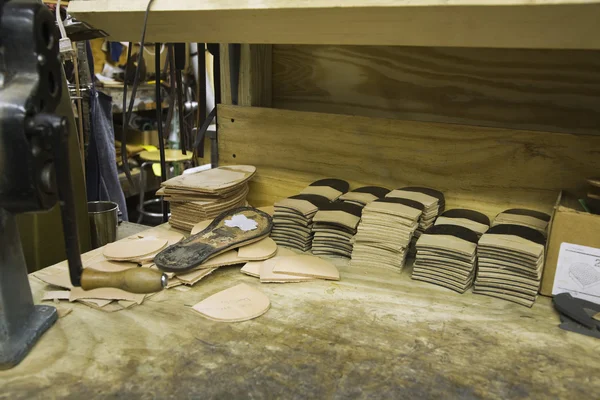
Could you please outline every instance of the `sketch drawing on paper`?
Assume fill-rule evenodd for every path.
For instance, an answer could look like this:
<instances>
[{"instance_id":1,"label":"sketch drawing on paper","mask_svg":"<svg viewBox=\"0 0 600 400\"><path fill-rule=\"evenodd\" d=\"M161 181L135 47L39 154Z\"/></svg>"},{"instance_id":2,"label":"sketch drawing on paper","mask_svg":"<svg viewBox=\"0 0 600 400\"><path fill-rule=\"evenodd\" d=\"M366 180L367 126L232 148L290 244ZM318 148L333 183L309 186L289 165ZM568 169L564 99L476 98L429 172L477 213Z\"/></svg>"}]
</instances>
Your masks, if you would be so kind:
<instances>
[{"instance_id":1,"label":"sketch drawing on paper","mask_svg":"<svg viewBox=\"0 0 600 400\"><path fill-rule=\"evenodd\" d=\"M600 270L586 263L579 262L572 264L569 268L569 276L584 289L600 283Z\"/></svg>"}]
</instances>

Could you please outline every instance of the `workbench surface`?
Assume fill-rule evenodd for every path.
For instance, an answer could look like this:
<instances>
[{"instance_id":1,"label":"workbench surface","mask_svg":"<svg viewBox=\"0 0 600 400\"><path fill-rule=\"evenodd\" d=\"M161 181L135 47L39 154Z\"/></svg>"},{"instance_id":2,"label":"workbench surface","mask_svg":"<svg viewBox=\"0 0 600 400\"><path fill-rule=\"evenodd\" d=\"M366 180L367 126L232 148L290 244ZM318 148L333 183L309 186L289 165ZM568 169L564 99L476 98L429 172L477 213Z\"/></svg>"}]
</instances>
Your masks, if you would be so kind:
<instances>
[{"instance_id":1,"label":"workbench surface","mask_svg":"<svg viewBox=\"0 0 600 400\"><path fill-rule=\"evenodd\" d=\"M240 267L226 267L216 271L188 291L167 290L133 308L111 313L96 310L79 303L59 303L58 310L73 309L47 332L25 360L15 369L0 372L0 398L190 398L358 398L370 396L381 398L589 398L600 392L600 340L560 330L558 315L553 311L550 299L541 296L531 309L505 301L471 293L461 295L440 287L411 280L408 269L400 275L388 270L365 271L347 267L344 260L335 260L341 271L341 280L283 284L262 284L256 279L239 272ZM236 323L213 322L202 317L189 307L210 295L241 282L260 288L271 300L271 309L264 315L251 321ZM39 303L46 285L32 275L31 280L35 301ZM48 268L66 268L65 262Z\"/></svg>"}]
</instances>

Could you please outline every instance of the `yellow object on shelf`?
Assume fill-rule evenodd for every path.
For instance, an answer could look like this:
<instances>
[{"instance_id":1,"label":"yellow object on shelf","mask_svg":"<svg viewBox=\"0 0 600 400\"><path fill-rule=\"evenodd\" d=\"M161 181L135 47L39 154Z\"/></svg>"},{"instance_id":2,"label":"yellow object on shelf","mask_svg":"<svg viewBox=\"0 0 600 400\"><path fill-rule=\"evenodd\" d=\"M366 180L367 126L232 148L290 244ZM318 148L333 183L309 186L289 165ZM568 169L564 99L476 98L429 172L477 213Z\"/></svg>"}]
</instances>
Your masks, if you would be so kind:
<instances>
[{"instance_id":1,"label":"yellow object on shelf","mask_svg":"<svg viewBox=\"0 0 600 400\"><path fill-rule=\"evenodd\" d=\"M143 161L148 161L156 163L152 165L152 170L156 176L161 176L161 168L159 163L160 161L160 152L153 146L143 146L146 148L154 148L154 150L141 152L139 156ZM181 162L188 161L192 159L193 154L190 150L184 155L181 150L173 149L165 149L165 161L168 163Z\"/></svg>"}]
</instances>

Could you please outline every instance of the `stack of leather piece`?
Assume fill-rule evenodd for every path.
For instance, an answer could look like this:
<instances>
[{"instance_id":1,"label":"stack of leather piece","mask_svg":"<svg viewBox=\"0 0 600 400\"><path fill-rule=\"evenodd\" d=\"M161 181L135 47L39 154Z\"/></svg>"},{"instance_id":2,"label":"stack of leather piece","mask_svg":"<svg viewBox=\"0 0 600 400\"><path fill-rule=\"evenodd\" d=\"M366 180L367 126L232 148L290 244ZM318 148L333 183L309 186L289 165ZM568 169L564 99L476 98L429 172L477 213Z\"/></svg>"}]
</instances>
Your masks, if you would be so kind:
<instances>
[{"instance_id":1,"label":"stack of leather piece","mask_svg":"<svg viewBox=\"0 0 600 400\"><path fill-rule=\"evenodd\" d=\"M444 212L435 220L435 225L455 225L467 228L475 232L480 237L490 228L490 220L486 215L476 211L467 209L452 209Z\"/></svg>"},{"instance_id":2,"label":"stack of leather piece","mask_svg":"<svg viewBox=\"0 0 600 400\"><path fill-rule=\"evenodd\" d=\"M504 224L508 224L524 226L534 229L542 233L546 238L549 221L550 221L551 216L545 213L528 209L508 209L497 215L494 219L492 226L495 226Z\"/></svg>"},{"instance_id":3,"label":"stack of leather piece","mask_svg":"<svg viewBox=\"0 0 600 400\"><path fill-rule=\"evenodd\" d=\"M373 186L366 186L355 189L340 196L338 200L345 202L358 205L363 207L368 204L378 199L384 198L390 191L389 189L381 187Z\"/></svg>"},{"instance_id":4,"label":"stack of leather piece","mask_svg":"<svg viewBox=\"0 0 600 400\"><path fill-rule=\"evenodd\" d=\"M274 204L273 227L270 235L277 244L297 249L301 251L307 251L311 249L313 238L313 218L319 209L319 207L330 203L329 199L322 196L310 194L301 194L284 199Z\"/></svg>"},{"instance_id":5,"label":"stack of leather piece","mask_svg":"<svg viewBox=\"0 0 600 400\"><path fill-rule=\"evenodd\" d=\"M341 256L350 258L352 253L352 240L356 232L357 227L361 217L362 207L357 205L343 202L336 202L321 206L313 219L314 224L313 227L314 236L312 246L312 252L316 255Z\"/></svg>"},{"instance_id":6,"label":"stack of leather piece","mask_svg":"<svg viewBox=\"0 0 600 400\"><path fill-rule=\"evenodd\" d=\"M435 220L439 214L443 213L445 208L445 198L442 192L430 188L409 186L394 190L388 193L385 197L394 198L400 198L417 201L423 204L424 209L419 222L419 226L413 237L410 248L410 253L413 255L416 251L415 243L424 231L433 225Z\"/></svg>"},{"instance_id":7,"label":"stack of leather piece","mask_svg":"<svg viewBox=\"0 0 600 400\"><path fill-rule=\"evenodd\" d=\"M398 198L384 198L373 201L364 207L353 245L352 258L350 265L354 267L381 267L390 269L400 272L404 265L408 247L419 222L424 206L416 201Z\"/></svg>"},{"instance_id":8,"label":"stack of leather piece","mask_svg":"<svg viewBox=\"0 0 600 400\"><path fill-rule=\"evenodd\" d=\"M477 261L477 249L478 235L470 229L456 225L436 225L429 228L421 235L416 244L417 251L412 275L413 279L431 283L451 289L459 293L464 293L473 283Z\"/></svg>"},{"instance_id":9,"label":"stack of leather piece","mask_svg":"<svg viewBox=\"0 0 600 400\"><path fill-rule=\"evenodd\" d=\"M498 225L491 228L480 238L478 246L478 270L473 293L483 294L508 300L526 306L531 307L535 301L539 290L544 262L544 248L546 240L543 234L537 230L532 228L518 225Z\"/></svg>"},{"instance_id":10,"label":"stack of leather piece","mask_svg":"<svg viewBox=\"0 0 600 400\"><path fill-rule=\"evenodd\" d=\"M271 236L276 243L280 245L295 248L302 251L307 251L311 249L313 238L313 218L321 206L328 204L336 200L343 194L347 192L349 188L348 182L337 179L330 178L318 180L314 182L301 191L301 194L284 199L274 204L274 223Z\"/></svg>"},{"instance_id":11,"label":"stack of leather piece","mask_svg":"<svg viewBox=\"0 0 600 400\"><path fill-rule=\"evenodd\" d=\"M233 166L225 166L195 173L178 176L163 182L157 194L163 196L165 200L170 202L171 214L169 222L173 226L179 229L190 231L197 222L214 218L225 211L246 205L246 197L249 191L248 182L256 172L256 167L247 165L235 165Z\"/></svg>"}]
</instances>

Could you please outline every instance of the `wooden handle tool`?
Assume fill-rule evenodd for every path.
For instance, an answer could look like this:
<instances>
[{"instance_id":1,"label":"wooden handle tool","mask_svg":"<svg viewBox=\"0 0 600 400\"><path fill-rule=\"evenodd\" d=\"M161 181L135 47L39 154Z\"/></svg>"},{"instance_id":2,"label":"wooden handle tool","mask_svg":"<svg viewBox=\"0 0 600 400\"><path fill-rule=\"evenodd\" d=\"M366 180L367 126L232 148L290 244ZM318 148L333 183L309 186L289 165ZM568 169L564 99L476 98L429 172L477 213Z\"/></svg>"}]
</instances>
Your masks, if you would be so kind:
<instances>
[{"instance_id":1,"label":"wooden handle tool","mask_svg":"<svg viewBox=\"0 0 600 400\"><path fill-rule=\"evenodd\" d=\"M110 272L100 271L89 268L84 269L81 278L81 285L82 289L87 290L106 287L118 288L128 292L141 294L146 293L151 293L159 291L166 287L168 278L165 274L159 271L141 267L137 267L117 272Z\"/></svg>"}]
</instances>

